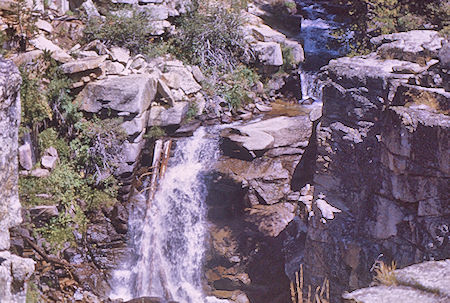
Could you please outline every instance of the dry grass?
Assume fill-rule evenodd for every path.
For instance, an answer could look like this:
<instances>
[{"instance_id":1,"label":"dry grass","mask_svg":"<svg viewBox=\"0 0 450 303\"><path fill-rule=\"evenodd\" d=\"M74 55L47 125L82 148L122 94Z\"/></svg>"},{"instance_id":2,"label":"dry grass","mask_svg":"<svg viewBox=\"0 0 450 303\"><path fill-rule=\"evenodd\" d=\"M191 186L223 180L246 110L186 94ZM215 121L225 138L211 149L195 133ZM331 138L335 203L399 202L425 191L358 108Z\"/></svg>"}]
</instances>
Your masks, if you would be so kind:
<instances>
[{"instance_id":1,"label":"dry grass","mask_svg":"<svg viewBox=\"0 0 450 303\"><path fill-rule=\"evenodd\" d=\"M304 282L303 269L303 264L300 265L300 271L295 273L295 284L291 281L290 287L291 295L291 299L292 303L330 303L329 281L326 277L321 287L317 286L313 295L311 285L308 285L308 291L304 299L303 292Z\"/></svg>"},{"instance_id":2,"label":"dry grass","mask_svg":"<svg viewBox=\"0 0 450 303\"><path fill-rule=\"evenodd\" d=\"M395 276L396 263L393 260L390 266L381 261L377 261L374 267L375 274L374 281L376 284L383 285L391 286L392 285L397 285L397 280Z\"/></svg>"}]
</instances>

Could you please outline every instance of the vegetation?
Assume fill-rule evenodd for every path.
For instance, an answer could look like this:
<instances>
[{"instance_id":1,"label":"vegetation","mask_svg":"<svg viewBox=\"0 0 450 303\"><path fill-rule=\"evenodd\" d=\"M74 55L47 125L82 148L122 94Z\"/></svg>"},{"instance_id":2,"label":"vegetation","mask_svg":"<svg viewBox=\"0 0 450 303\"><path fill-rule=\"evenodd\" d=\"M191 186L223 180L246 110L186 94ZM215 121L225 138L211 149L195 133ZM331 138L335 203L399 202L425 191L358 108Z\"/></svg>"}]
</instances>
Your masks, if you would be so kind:
<instances>
[{"instance_id":1,"label":"vegetation","mask_svg":"<svg viewBox=\"0 0 450 303\"><path fill-rule=\"evenodd\" d=\"M416 29L433 28L441 31L444 35L448 35L450 30L450 0L428 0L424 1L402 0L339 0L340 4L348 5L348 16L351 20L351 25L348 29L337 32L350 47L351 54L364 54L373 50L369 40L376 35Z\"/></svg>"},{"instance_id":2,"label":"vegetation","mask_svg":"<svg viewBox=\"0 0 450 303\"><path fill-rule=\"evenodd\" d=\"M374 267L375 274L374 281L377 284L385 285L389 286L398 284L395 275L396 264L393 260L390 266L381 261L377 261Z\"/></svg>"},{"instance_id":3,"label":"vegetation","mask_svg":"<svg viewBox=\"0 0 450 303\"><path fill-rule=\"evenodd\" d=\"M165 130L158 126L152 126L148 131L146 135L147 138L153 139L157 139L163 137L167 135L165 131Z\"/></svg>"},{"instance_id":4,"label":"vegetation","mask_svg":"<svg viewBox=\"0 0 450 303\"><path fill-rule=\"evenodd\" d=\"M217 5L209 4L198 8L185 16L181 17L177 24L177 33L173 40L173 44L176 50L176 55L192 64L198 65L205 69L213 67L215 69L223 71L231 71L237 64L238 60L244 53L244 37L241 28L244 22L239 5L231 5L229 8Z\"/></svg>"},{"instance_id":5,"label":"vegetation","mask_svg":"<svg viewBox=\"0 0 450 303\"><path fill-rule=\"evenodd\" d=\"M313 295L312 292L311 285L308 285L308 291L304 299L303 290L304 286L303 275L303 263L300 266L300 271L295 273L295 285L294 282L290 282L291 299L292 303L331 303L330 298L329 283L328 279L325 279L322 286L317 286Z\"/></svg>"},{"instance_id":6,"label":"vegetation","mask_svg":"<svg viewBox=\"0 0 450 303\"><path fill-rule=\"evenodd\" d=\"M229 105L231 110L236 110L245 104L251 101L247 93L252 90L251 89L256 83L259 79L259 75L253 70L243 65L240 65L231 73L224 76L222 82L219 86L219 94L227 101Z\"/></svg>"},{"instance_id":7,"label":"vegetation","mask_svg":"<svg viewBox=\"0 0 450 303\"><path fill-rule=\"evenodd\" d=\"M142 52L147 48L150 40L152 29L148 21L148 17L145 12L134 10L130 11L126 11L109 12L106 16L106 20L102 20L101 18L91 18L88 22L84 30L85 38L87 41L100 40L108 46L114 45L127 48L134 53Z\"/></svg>"}]
</instances>

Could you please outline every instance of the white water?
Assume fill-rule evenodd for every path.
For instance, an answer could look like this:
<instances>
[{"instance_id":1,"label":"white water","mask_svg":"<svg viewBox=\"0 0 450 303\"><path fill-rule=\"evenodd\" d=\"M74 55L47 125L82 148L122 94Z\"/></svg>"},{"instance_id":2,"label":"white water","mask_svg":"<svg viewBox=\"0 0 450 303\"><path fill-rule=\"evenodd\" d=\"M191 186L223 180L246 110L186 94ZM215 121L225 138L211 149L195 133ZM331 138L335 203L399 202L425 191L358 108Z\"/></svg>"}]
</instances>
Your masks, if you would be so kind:
<instances>
[{"instance_id":1,"label":"white water","mask_svg":"<svg viewBox=\"0 0 450 303\"><path fill-rule=\"evenodd\" d=\"M328 13L323 5L319 2L311 0L306 0L299 3L302 8L301 13L303 16L301 27L301 32L298 37L302 42L305 53L306 61L303 65L303 69L300 73L302 96L302 102L312 99L316 102L321 102L322 97L321 93L322 89L321 84L318 78L318 72L321 67L328 63L330 59L338 57L344 54L345 49L337 43L336 37L333 36L333 31L344 25L335 21L336 16Z\"/></svg>"},{"instance_id":2,"label":"white water","mask_svg":"<svg viewBox=\"0 0 450 303\"><path fill-rule=\"evenodd\" d=\"M160 184L151 207L146 210L144 195L137 195L134 210L130 215L129 223L133 253L118 271L114 272L112 282L113 288L112 299L121 298L125 300L145 296L154 296L183 303L222 302L229 302L205 296L202 290L203 262L203 256L206 248L205 241L207 232L206 221L206 208L204 204L206 193L206 187L201 177L211 168L219 156L218 139L209 138L205 128L199 128L192 137L182 139L177 143L166 173Z\"/></svg>"}]
</instances>

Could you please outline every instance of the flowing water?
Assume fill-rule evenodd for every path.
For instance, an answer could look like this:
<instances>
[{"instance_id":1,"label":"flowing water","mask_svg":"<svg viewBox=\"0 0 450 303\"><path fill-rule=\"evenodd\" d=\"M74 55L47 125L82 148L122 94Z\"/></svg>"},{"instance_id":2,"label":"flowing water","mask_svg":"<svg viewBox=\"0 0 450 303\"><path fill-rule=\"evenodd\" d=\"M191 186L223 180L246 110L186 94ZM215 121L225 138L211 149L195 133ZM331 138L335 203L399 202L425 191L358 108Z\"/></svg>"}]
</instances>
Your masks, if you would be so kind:
<instances>
[{"instance_id":1,"label":"flowing water","mask_svg":"<svg viewBox=\"0 0 450 303\"><path fill-rule=\"evenodd\" d=\"M326 1L320 1L306 0L298 3L302 8L300 13L303 17L301 25L301 32L297 38L302 42L305 54L305 62L302 66L302 70L300 74L302 94L302 102L311 99L316 102L321 102L321 85L318 77L318 73L321 67L327 64L331 59L344 55L346 51L339 42L333 33L337 29L342 28L345 24L336 20L337 16L327 12Z\"/></svg>"},{"instance_id":2,"label":"flowing water","mask_svg":"<svg viewBox=\"0 0 450 303\"><path fill-rule=\"evenodd\" d=\"M203 258L206 248L205 240L208 232L207 228L205 199L206 195L206 185L203 178L213 166L219 155L218 134L210 135L206 128L199 128L192 137L181 139L177 142L166 173L160 183L151 207L147 207L145 194L136 194L133 199L133 209L130 214L129 223L130 246L132 251L120 268L114 272L111 282L113 291L110 297L114 299L120 298L126 300L146 296L162 297L167 301L173 300L183 303L217 303L229 301L205 296L203 292ZM306 60L300 73L303 102L312 99L314 104L321 104L321 85L317 75L319 70L331 59L342 55L342 48L336 47L336 40L332 34L333 30L343 25L335 21L335 16L328 14L321 1L306 0L301 3L303 17L301 33L298 38L303 42Z\"/></svg>"},{"instance_id":3,"label":"flowing water","mask_svg":"<svg viewBox=\"0 0 450 303\"><path fill-rule=\"evenodd\" d=\"M217 134L213 136L209 135L205 128L199 128L192 137L182 139L178 141L172 155L165 175L160 183L151 207L147 208L144 195L136 195L134 210L130 215L130 224L131 244L133 248L132 257L126 262L122 268L114 272L112 282L114 291L110 298L117 298L128 299L145 296L153 296L177 301L182 303L227 302L222 300L204 296L202 289L203 263L203 256L206 249L205 241L207 230L205 198L206 194L206 186L203 181L203 177L217 160L219 153Z\"/></svg>"}]
</instances>

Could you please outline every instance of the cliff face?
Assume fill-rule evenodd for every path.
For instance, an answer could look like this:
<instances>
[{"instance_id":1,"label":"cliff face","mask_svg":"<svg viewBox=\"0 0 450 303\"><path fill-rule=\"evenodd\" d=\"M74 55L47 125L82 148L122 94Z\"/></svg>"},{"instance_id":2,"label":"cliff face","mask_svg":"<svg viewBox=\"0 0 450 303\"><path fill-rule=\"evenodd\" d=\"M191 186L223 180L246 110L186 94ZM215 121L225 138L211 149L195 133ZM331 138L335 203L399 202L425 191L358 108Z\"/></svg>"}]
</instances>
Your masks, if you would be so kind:
<instances>
[{"instance_id":1,"label":"cliff face","mask_svg":"<svg viewBox=\"0 0 450 303\"><path fill-rule=\"evenodd\" d=\"M333 59L323 71L322 78L326 80L323 95L323 116L317 132L318 150L314 179L315 198L320 197L341 211L334 220L326 221L318 215L321 210L315 209L316 215L309 222L304 258L306 274L312 284L318 285L326 277L330 278L332 291L338 299L343 291L368 285L371 280L369 271L373 263L379 258L389 262L394 259L400 267L427 260L449 258L449 227L450 213L448 192L449 184L449 129L448 102L450 93L442 87L447 74L443 59L439 52L442 40L433 31L420 31L385 36L374 41L379 47L377 52L364 57ZM420 81L426 78L434 81Z\"/></svg>"},{"instance_id":2,"label":"cliff face","mask_svg":"<svg viewBox=\"0 0 450 303\"><path fill-rule=\"evenodd\" d=\"M18 132L20 120L20 94L19 94L21 79L19 72L13 63L0 58L0 302L25 302L25 286L24 282L31 274L34 270L34 261L13 255L8 250L10 247L10 241L9 228L20 224L22 220L18 195L18 162L17 158L18 144Z\"/></svg>"}]
</instances>

